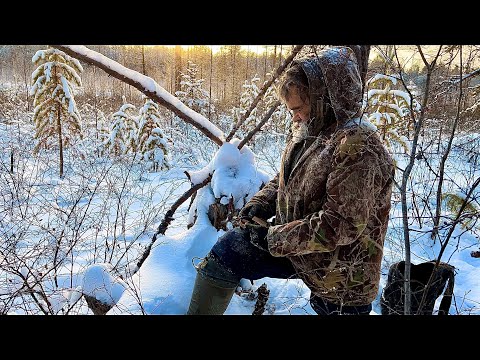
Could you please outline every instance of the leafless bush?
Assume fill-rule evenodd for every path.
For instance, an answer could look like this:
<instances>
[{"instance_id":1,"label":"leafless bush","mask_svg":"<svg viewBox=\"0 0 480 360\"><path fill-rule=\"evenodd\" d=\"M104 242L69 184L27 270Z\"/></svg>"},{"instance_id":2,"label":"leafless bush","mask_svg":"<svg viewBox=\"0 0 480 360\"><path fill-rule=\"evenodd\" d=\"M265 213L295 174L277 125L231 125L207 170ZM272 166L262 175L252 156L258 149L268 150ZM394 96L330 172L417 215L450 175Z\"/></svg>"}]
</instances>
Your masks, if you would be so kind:
<instances>
[{"instance_id":1,"label":"leafless bush","mask_svg":"<svg viewBox=\"0 0 480 360\"><path fill-rule=\"evenodd\" d=\"M0 160L0 313L52 314L67 313L85 313L87 309L84 302L78 295L82 272L90 264L101 262L111 263L120 277L129 277L129 269L143 249L142 243L149 240L155 226L180 187L187 183L186 179L161 180L162 173L150 173L132 157L100 160L92 154L77 156L79 152L71 151L66 159L65 179L59 180L55 173L56 157L46 151L33 158L30 151L34 143L31 133L15 138L9 135L0 137L11 142L28 140L18 146L17 160L14 173L10 172L10 158L3 153ZM3 134L9 133L12 126L6 126Z\"/></svg>"}]
</instances>

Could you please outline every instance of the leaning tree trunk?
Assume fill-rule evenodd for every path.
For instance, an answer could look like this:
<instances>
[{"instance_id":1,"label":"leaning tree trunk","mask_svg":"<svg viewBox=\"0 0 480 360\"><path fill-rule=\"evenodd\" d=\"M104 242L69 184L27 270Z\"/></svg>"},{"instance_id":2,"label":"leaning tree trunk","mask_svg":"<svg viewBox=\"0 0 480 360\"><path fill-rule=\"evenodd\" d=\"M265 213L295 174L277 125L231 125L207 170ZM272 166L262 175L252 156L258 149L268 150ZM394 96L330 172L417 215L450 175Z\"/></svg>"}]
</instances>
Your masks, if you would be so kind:
<instances>
[{"instance_id":1,"label":"leaning tree trunk","mask_svg":"<svg viewBox=\"0 0 480 360\"><path fill-rule=\"evenodd\" d=\"M221 130L202 115L189 108L181 102L174 96L165 90L152 79L125 67L99 53L97 53L83 46L51 45L52 47L60 50L73 57L100 68L112 76L134 87L151 99L174 113L188 123L195 127L219 146L223 145L224 134Z\"/></svg>"},{"instance_id":2,"label":"leaning tree trunk","mask_svg":"<svg viewBox=\"0 0 480 360\"><path fill-rule=\"evenodd\" d=\"M405 268L404 272L405 276L404 289L405 296L404 307L404 315L410 315L411 309L411 288L410 284L411 276L411 251L409 227L408 221L409 217L409 212L407 201L407 184L415 162L417 146L419 139L421 129L422 130L424 121L426 114L427 105L429 100L430 84L433 71L436 65L436 62L440 55L441 45L439 48L431 63L428 63L419 45L417 47L427 70L425 83L423 100L419 117L416 122L414 117L414 135L409 156L409 161L405 168L403 173L400 187L402 211L402 218L403 232L405 247Z\"/></svg>"},{"instance_id":3,"label":"leaning tree trunk","mask_svg":"<svg viewBox=\"0 0 480 360\"><path fill-rule=\"evenodd\" d=\"M245 121L249 117L251 113L256 107L268 89L280 75L284 72L287 67L293 60L303 47L305 45L296 45L293 50L291 54L285 60L276 70L274 74L270 80L266 82L260 90L257 96L252 103L249 108L246 112L238 121L234 126L231 131L226 138L226 143L232 139L236 132Z\"/></svg>"}]
</instances>

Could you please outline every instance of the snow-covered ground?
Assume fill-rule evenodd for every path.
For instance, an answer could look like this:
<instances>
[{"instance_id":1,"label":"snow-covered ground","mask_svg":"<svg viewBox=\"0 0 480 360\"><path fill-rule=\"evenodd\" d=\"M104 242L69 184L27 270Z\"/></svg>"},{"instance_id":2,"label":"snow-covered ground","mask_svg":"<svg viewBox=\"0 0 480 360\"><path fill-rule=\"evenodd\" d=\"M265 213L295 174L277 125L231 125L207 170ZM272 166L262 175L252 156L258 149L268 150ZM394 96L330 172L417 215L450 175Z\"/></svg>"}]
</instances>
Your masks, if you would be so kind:
<instances>
[{"instance_id":1,"label":"snow-covered ground","mask_svg":"<svg viewBox=\"0 0 480 360\"><path fill-rule=\"evenodd\" d=\"M115 160L98 157L87 140L66 151L65 178L58 178L58 160L54 151L40 153L38 157L31 156L34 132L31 125L0 124L0 164L0 313L39 314L47 311L59 314L91 314L80 292L96 296L116 305L107 314L184 314L187 310L196 273L194 266L208 251L224 231L217 231L210 223L205 213L206 205L215 197L234 195L239 209L248 198L241 197L270 178L278 168L283 140L267 142L253 154L247 147L241 152L229 144L211 156L211 162L185 162L185 154L172 154L172 166L170 170L154 173L147 172L147 168L128 157ZM451 314L480 314L480 261L470 256L471 250L478 250L478 230L466 230L458 225L442 258L457 268ZM256 300L250 295L265 282L270 293L265 313L278 315L297 314L315 314L308 302L310 292L302 281L264 278L253 282L241 281L242 295L235 295L225 314L252 314ZM165 236L159 236L150 254L138 272L131 276L139 256L148 244L171 204L191 187L184 170L193 175L192 180L199 182L214 169L217 177L213 185L200 190L193 204L188 200L179 207ZM381 290L385 284L389 264L404 258L401 225L401 209L398 194L394 194L390 224L385 245ZM433 259L438 255L441 244L430 239L431 220L424 220L421 225L417 222L411 223L412 261L416 263ZM447 165L448 175L446 187L457 193L480 174L480 169L474 168L463 152L453 153ZM420 160L413 172L413 187L431 206L435 203L434 195L426 193L433 177ZM14 149L14 174L9 174L11 149ZM188 229L194 208L198 209L195 225ZM380 314L379 300L377 296L372 314ZM398 166L403 167L405 160L398 156ZM435 168L437 159L432 159L429 165ZM425 208L417 197L417 207ZM235 179L236 187L229 188Z\"/></svg>"}]
</instances>

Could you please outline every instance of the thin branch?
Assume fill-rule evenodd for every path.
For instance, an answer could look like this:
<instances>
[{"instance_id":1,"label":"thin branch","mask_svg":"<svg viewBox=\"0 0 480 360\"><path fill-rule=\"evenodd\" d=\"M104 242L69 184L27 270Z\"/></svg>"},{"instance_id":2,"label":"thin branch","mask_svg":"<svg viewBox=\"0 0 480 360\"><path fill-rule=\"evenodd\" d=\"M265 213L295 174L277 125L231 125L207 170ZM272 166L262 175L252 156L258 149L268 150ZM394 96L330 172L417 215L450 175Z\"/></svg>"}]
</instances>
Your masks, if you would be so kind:
<instances>
[{"instance_id":1,"label":"thin branch","mask_svg":"<svg viewBox=\"0 0 480 360\"><path fill-rule=\"evenodd\" d=\"M469 202L469 200L476 188L480 183L480 177L476 179L476 180L468 192L467 195L463 201L461 206L451 226L439 253L438 257L436 260L435 266L429 279L425 287L425 290L422 296L417 312L417 314L420 314L425 302L427 293L430 286L433 281L434 274L436 269L437 269L440 262L442 256L445 250L454 231L457 224L460 223L462 214Z\"/></svg>"},{"instance_id":2,"label":"thin branch","mask_svg":"<svg viewBox=\"0 0 480 360\"><path fill-rule=\"evenodd\" d=\"M414 125L414 135L411 150L409 156L409 161L402 176L401 191L402 217L404 241L405 243L405 283L404 288L405 292L404 311L405 315L409 315L411 310L411 298L410 277L411 265L410 242L408 218L407 195L407 183L415 162L415 158L418 141L420 133L426 114L425 114L429 97L430 83L434 67L440 53L441 46L436 56L430 65L428 63L419 45L418 49L427 69L425 88L424 96L418 121Z\"/></svg>"},{"instance_id":3,"label":"thin branch","mask_svg":"<svg viewBox=\"0 0 480 360\"><path fill-rule=\"evenodd\" d=\"M429 68L430 66L426 58L425 57L425 56L419 45L417 45L417 49L418 49L423 62L426 67Z\"/></svg>"},{"instance_id":4,"label":"thin branch","mask_svg":"<svg viewBox=\"0 0 480 360\"><path fill-rule=\"evenodd\" d=\"M60 50L73 57L98 67L114 77L134 87L151 99L174 113L185 121L198 129L204 134L218 145L222 146L224 136L223 132L202 115L189 108L174 96L164 89L151 78L133 70L127 68L97 52L91 50L83 46L55 45L50 45ZM194 118L201 120L200 122Z\"/></svg>"},{"instance_id":5,"label":"thin branch","mask_svg":"<svg viewBox=\"0 0 480 360\"><path fill-rule=\"evenodd\" d=\"M232 139L236 132L245 121L248 118L268 89L273 83L283 72L286 68L293 60L298 53L302 49L304 45L297 45L292 51L292 52L277 69L273 77L269 81L265 83L257 96L250 106L246 113L240 118L231 131L227 137L225 141L228 142Z\"/></svg>"},{"instance_id":6,"label":"thin branch","mask_svg":"<svg viewBox=\"0 0 480 360\"><path fill-rule=\"evenodd\" d=\"M180 205L184 202L189 198L198 190L203 187L210 182L212 175L209 175L204 181L193 186L178 199L171 207L166 213L164 218L159 226L150 243L145 250L137 264L137 266L133 274L137 272L140 268L150 253L153 246L157 239L157 235L164 235L168 227L172 220L174 220L173 215Z\"/></svg>"},{"instance_id":7,"label":"thin branch","mask_svg":"<svg viewBox=\"0 0 480 360\"><path fill-rule=\"evenodd\" d=\"M19 272L16 272L17 276L18 276L23 280L24 284L24 285L27 289L26 293L28 293L32 298L44 315L49 315L51 309L50 304L46 295L42 293L35 290L30 285L26 276L25 276ZM35 295L35 293L39 294L43 299L46 303L49 310L49 311L45 310L43 306L40 302ZM37 284L39 284L38 282L37 280Z\"/></svg>"},{"instance_id":8,"label":"thin branch","mask_svg":"<svg viewBox=\"0 0 480 360\"><path fill-rule=\"evenodd\" d=\"M254 135L254 134L258 132L261 128L269 119L277 108L281 103L278 99L273 105L265 116L259 123L251 132L247 134L245 138L239 143L238 148L241 149Z\"/></svg>"},{"instance_id":9,"label":"thin branch","mask_svg":"<svg viewBox=\"0 0 480 360\"><path fill-rule=\"evenodd\" d=\"M455 117L447 147L441 159L439 171L439 180L437 189L436 200L436 211L433 223L433 227L431 237L433 240L438 234L438 228L440 220L441 210L441 205L442 191L444 179L445 168L446 162L451 151L453 141L459 120L461 108L462 96L462 65L462 46L460 46L460 77L459 96L458 100L456 117Z\"/></svg>"}]
</instances>

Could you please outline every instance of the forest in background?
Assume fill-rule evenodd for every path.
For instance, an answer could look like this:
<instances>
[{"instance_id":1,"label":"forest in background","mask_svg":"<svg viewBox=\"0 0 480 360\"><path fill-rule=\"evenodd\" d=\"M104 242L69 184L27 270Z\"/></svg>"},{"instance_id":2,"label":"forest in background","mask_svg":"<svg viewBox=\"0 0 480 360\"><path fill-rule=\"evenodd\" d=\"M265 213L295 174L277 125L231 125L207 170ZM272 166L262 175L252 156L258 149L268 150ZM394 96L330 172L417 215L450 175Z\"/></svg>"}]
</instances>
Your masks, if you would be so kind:
<instances>
[{"instance_id":1,"label":"forest in background","mask_svg":"<svg viewBox=\"0 0 480 360\"><path fill-rule=\"evenodd\" d=\"M165 46L91 45L91 49L99 52L127 67L151 77L172 94L180 90L181 74L186 73L189 61L196 65L196 78L201 81L201 86L217 109L216 114L210 114L210 120L218 125L219 113L229 113L233 107L240 107L241 95L244 90L243 85L258 76L259 88L291 51L292 45L249 46L231 45L224 45L215 54L209 46L195 45L187 48L178 46ZM89 104L106 114L116 111L122 104L123 95L128 103L137 104L143 102L141 93L129 85L108 75L94 66L85 64L82 76L82 86L76 95L78 105ZM426 69L414 46L401 46L386 45L384 46L372 46L367 79L377 73L385 74L398 72L396 68L400 67L406 83L420 90L418 97L425 84ZM26 111L31 111L32 102L28 95L27 89L31 84L31 75L34 69L34 65L31 60L37 50L46 48L48 45L0 45L0 89L14 88L17 96L21 99ZM444 46L441 61L438 61L431 81L432 91L435 101L430 107L431 118L438 119L437 125L433 123L428 126L439 127L445 121L453 116L452 101L454 94L454 81L458 75L458 46ZM463 46L464 56L464 75L475 71L479 65L478 58L479 46ZM479 80L475 75L468 79L467 91L464 95L466 109L475 104L479 97L477 87ZM1 115L5 113L9 107L6 103L7 98L4 92L0 92ZM313 53L327 46L305 46L303 53ZM478 114L471 108L470 115L463 117L461 128Z\"/></svg>"},{"instance_id":2,"label":"forest in background","mask_svg":"<svg viewBox=\"0 0 480 360\"><path fill-rule=\"evenodd\" d=\"M198 79L203 79L202 87L217 104L220 110L239 105L242 86L245 81L250 81L255 75L260 78L261 83L267 79L267 74L277 67L284 58L292 49L292 45L251 46L243 47L239 45L225 45L215 54L210 47L198 45L186 48L179 46L170 47L164 46L138 46L116 45L109 46L94 45L86 47L99 52L127 67L153 78L170 93L180 90L180 73L185 72L189 61L197 65L198 71L197 75ZM96 93L99 102L106 98L117 106L122 100L122 96L126 97L127 101L132 103L140 99L140 93L128 85L114 78L90 65L85 65L82 77L83 86L77 96L89 99ZM10 83L17 87L31 83L30 75L34 69L31 59L37 50L46 48L46 45L0 45L0 83ZM256 51L263 47L264 52L259 55Z\"/></svg>"}]
</instances>

